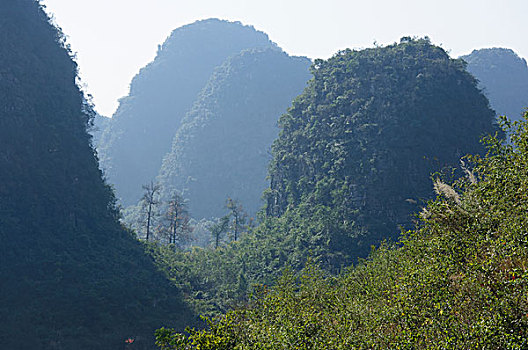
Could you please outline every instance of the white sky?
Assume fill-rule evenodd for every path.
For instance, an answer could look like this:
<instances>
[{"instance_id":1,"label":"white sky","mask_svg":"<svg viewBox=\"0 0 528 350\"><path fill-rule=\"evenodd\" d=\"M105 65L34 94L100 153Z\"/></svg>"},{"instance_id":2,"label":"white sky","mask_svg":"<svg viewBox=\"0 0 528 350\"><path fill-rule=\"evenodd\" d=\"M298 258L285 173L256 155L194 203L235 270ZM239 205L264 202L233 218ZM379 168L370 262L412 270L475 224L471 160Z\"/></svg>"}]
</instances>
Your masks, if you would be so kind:
<instances>
[{"instance_id":1,"label":"white sky","mask_svg":"<svg viewBox=\"0 0 528 350\"><path fill-rule=\"evenodd\" d=\"M175 28L198 20L212 17L241 21L267 33L271 39L290 54L307 56L311 58L328 58L340 49L372 47L375 40L379 44L391 44L403 36L429 36L434 43L443 47L456 57L470 52L474 49L488 47L505 47L513 49L520 56L528 58L528 28L525 23L528 12L528 0L292 0L67 0L41 0L67 35L80 67L81 78L88 92L93 95L96 108L102 115L111 116L117 107L119 97L127 96L130 81L139 70L154 58L157 48Z\"/></svg>"}]
</instances>

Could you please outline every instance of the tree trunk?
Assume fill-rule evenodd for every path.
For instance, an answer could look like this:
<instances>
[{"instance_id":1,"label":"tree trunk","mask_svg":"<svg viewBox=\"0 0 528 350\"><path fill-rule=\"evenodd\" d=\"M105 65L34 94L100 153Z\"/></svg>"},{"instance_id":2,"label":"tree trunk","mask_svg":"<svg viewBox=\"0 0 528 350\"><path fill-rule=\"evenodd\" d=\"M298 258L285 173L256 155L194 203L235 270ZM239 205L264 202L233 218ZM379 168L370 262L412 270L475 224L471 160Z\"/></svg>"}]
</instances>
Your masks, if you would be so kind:
<instances>
[{"instance_id":1,"label":"tree trunk","mask_svg":"<svg viewBox=\"0 0 528 350\"><path fill-rule=\"evenodd\" d=\"M147 215L147 224L146 237L146 241L150 240L149 239L150 228L151 214L152 208L152 204L149 203L149 205Z\"/></svg>"}]
</instances>

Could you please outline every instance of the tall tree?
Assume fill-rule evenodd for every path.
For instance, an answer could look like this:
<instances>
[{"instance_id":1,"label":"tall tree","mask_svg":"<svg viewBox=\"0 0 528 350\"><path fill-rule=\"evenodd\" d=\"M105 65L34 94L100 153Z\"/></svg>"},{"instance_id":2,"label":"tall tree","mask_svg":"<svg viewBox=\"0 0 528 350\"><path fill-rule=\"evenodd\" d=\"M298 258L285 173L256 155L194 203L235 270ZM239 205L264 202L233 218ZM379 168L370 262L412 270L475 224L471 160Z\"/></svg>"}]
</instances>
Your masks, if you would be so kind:
<instances>
[{"instance_id":1,"label":"tall tree","mask_svg":"<svg viewBox=\"0 0 528 350\"><path fill-rule=\"evenodd\" d=\"M173 193L170 198L171 198L167 203L164 215L164 219L160 226L161 234L168 237L169 244L173 244L180 247L191 239L191 236L193 229L190 224L190 218L184 198L179 193Z\"/></svg>"},{"instance_id":2,"label":"tall tree","mask_svg":"<svg viewBox=\"0 0 528 350\"><path fill-rule=\"evenodd\" d=\"M159 184L155 184L152 180L149 184L142 186L144 193L142 199L142 205L145 216L146 226L146 241L150 240L149 239L150 231L153 218L155 214L155 208L160 202L158 199L158 195L160 188Z\"/></svg>"},{"instance_id":3,"label":"tall tree","mask_svg":"<svg viewBox=\"0 0 528 350\"><path fill-rule=\"evenodd\" d=\"M222 237L227 231L229 227L229 215L227 215L221 218L220 218L218 222L211 226L210 231L215 243L215 250L219 247Z\"/></svg>"},{"instance_id":4,"label":"tall tree","mask_svg":"<svg viewBox=\"0 0 528 350\"><path fill-rule=\"evenodd\" d=\"M237 200L233 200L232 198L228 198L226 202L226 207L230 212L229 216L232 218L231 229L233 240L237 241L240 235L244 228L245 223L247 218L247 214L244 211L241 205Z\"/></svg>"}]
</instances>

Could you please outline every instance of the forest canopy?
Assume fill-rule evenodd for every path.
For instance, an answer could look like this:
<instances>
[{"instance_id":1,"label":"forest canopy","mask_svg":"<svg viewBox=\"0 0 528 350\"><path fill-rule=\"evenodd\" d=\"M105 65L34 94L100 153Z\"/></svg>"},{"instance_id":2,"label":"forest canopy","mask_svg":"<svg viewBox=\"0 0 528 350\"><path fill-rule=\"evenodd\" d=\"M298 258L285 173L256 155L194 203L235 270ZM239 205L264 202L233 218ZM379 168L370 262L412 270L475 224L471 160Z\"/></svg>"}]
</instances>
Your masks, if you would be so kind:
<instances>
[{"instance_id":1,"label":"forest canopy","mask_svg":"<svg viewBox=\"0 0 528 350\"><path fill-rule=\"evenodd\" d=\"M291 211L305 211L301 215L307 218L323 210L325 219L323 238L330 250L350 257L365 256L371 244L376 244L385 238L396 238L400 227L412 228L413 215L434 193L429 175L456 166L464 153L480 154L484 151L479 141L481 137L498 131L488 101L478 89L476 80L467 72L463 61L450 58L444 50L431 44L428 39L403 38L399 44L357 51L345 50L326 61L316 60L312 70L314 76L305 92L295 100L292 106L279 122L281 133L273 145L269 175L271 184L266 194L267 201L266 214L272 217L280 217Z\"/></svg>"}]
</instances>

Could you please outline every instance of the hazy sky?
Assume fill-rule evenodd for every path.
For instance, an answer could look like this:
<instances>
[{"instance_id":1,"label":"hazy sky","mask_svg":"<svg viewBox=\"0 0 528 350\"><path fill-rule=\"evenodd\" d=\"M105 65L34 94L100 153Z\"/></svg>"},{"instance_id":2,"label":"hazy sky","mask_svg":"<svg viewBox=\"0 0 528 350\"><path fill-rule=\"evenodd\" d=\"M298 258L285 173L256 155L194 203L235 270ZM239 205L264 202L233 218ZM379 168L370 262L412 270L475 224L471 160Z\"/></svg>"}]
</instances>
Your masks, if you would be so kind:
<instances>
[{"instance_id":1,"label":"hazy sky","mask_svg":"<svg viewBox=\"0 0 528 350\"><path fill-rule=\"evenodd\" d=\"M328 58L340 49L372 47L375 40L379 44L391 44L403 36L429 36L434 43L442 46L454 56L470 53L473 49L487 47L510 47L522 57L528 58L528 28L525 23L528 12L528 0L324 0L148 0L43 0L50 14L54 15L55 21L67 35L80 67L81 77L87 91L93 95L97 110L103 115L111 116L117 107L119 98L127 95L130 81L139 70L154 58L157 48L176 27L202 19L213 17L241 21L267 33L271 39L290 54L307 56L311 58Z\"/></svg>"}]
</instances>

